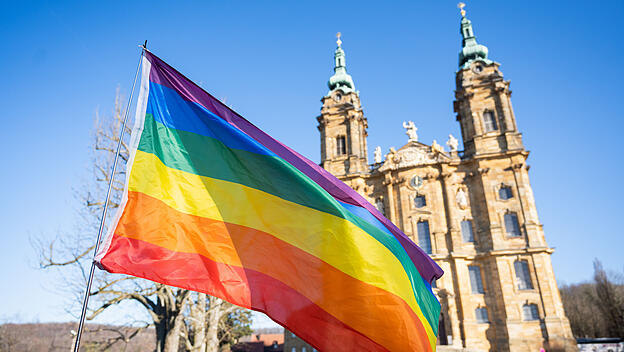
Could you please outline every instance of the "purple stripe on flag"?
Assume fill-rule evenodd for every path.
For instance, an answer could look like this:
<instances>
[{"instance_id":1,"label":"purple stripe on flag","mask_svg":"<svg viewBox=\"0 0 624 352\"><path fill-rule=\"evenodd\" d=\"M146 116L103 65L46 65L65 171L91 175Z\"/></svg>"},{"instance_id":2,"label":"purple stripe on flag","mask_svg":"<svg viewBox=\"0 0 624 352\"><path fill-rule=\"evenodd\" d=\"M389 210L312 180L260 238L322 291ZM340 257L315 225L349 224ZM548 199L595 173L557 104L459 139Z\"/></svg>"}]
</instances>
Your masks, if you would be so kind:
<instances>
[{"instance_id":1,"label":"purple stripe on flag","mask_svg":"<svg viewBox=\"0 0 624 352\"><path fill-rule=\"evenodd\" d=\"M321 167L290 148L277 141L215 98L152 53L146 51L145 55L151 63L150 81L166 86L175 90L185 99L199 104L225 120L257 141L312 179L336 199L342 202L359 206L365 208L376 218L386 226L399 241L413 262L421 276L429 282L442 276L443 270L423 251L417 246L399 229L358 193Z\"/></svg>"}]
</instances>

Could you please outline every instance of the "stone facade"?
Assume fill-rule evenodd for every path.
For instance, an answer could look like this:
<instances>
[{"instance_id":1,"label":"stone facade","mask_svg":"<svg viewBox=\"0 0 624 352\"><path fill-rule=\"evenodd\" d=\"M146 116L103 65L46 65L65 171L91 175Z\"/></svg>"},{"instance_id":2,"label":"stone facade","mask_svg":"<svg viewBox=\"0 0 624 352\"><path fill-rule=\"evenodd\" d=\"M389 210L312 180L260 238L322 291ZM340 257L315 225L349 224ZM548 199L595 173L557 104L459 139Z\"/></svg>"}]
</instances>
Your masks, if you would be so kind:
<instances>
[{"instance_id":1,"label":"stone facade","mask_svg":"<svg viewBox=\"0 0 624 352\"><path fill-rule=\"evenodd\" d=\"M551 262L552 249L546 243L529 179L528 152L524 147L511 104L509 82L504 79L497 63L487 59L487 48L476 43L471 24L462 10L461 29L463 44L456 80L454 108L461 129L464 151L458 151L458 141L449 135L448 152L436 142L429 146L419 142L415 127L411 122L403 124L410 140L398 150L391 149L383 158L376 149L374 164L367 164L367 121L361 106L359 95L345 69L330 79L330 91L322 100L321 114L317 117L321 140L321 165L364 196L432 257L445 270L445 275L435 283L434 290L442 305L438 342L442 350L499 351L539 351L542 347L549 351L577 351L561 300ZM304 346L286 331L285 352L300 352ZM344 66L344 52L339 43L336 54Z\"/></svg>"}]
</instances>

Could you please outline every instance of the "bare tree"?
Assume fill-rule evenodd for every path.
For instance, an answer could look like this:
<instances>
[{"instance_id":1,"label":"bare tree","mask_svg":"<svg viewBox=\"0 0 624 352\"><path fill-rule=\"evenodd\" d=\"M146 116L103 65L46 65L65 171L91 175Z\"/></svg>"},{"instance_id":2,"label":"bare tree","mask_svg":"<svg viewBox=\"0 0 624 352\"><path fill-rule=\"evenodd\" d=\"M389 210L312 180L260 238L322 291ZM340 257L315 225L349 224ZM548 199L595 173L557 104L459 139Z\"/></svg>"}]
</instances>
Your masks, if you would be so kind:
<instances>
[{"instance_id":1,"label":"bare tree","mask_svg":"<svg viewBox=\"0 0 624 352\"><path fill-rule=\"evenodd\" d=\"M603 317L606 321L606 335L612 337L624 337L624 291L621 285L617 285L604 270L600 261L596 259L594 262L595 304L601 312Z\"/></svg>"},{"instance_id":2,"label":"bare tree","mask_svg":"<svg viewBox=\"0 0 624 352\"><path fill-rule=\"evenodd\" d=\"M614 273L608 273L604 270L600 261L594 260L594 281L562 286L560 290L565 311L570 323L572 331L575 337L582 338L615 337L624 337L624 281L621 275Z\"/></svg>"},{"instance_id":3,"label":"bare tree","mask_svg":"<svg viewBox=\"0 0 624 352\"><path fill-rule=\"evenodd\" d=\"M209 352L218 351L222 345L231 345L237 342L240 337L251 334L251 313L249 310L240 308L221 299L200 293L189 302L189 313L185 319L185 340L186 342L185 347L187 351L196 352Z\"/></svg>"},{"instance_id":4,"label":"bare tree","mask_svg":"<svg viewBox=\"0 0 624 352\"><path fill-rule=\"evenodd\" d=\"M77 190L76 194L83 206L78 211L81 220L79 228L74 232L58 236L56 240L50 242L36 238L33 243L39 255L40 268L61 270L65 279L62 284L63 290L69 292L73 298L73 306L72 313L76 314L85 288L101 214L105 201L105 193L111 176L110 172L115 155L115 149L120 137L122 142L117 171L114 178L108 213L111 217L120 204L125 180L125 167L129 157L128 139L131 131L128 126L120 133L122 121L122 99L117 89L113 114L111 118L102 118L96 113L92 162L93 170L92 180L86 183L86 187ZM206 305L206 294L199 294L193 301L190 311L186 308L191 296L190 291L152 282L134 277L111 274L97 270L93 288L90 293L92 300L87 319L92 320L111 307L127 301L136 302L151 318L145 323L154 325L156 332L156 352L169 352L178 351L181 346L193 345L192 351L216 351L214 340L218 341L219 323L220 319L235 309L230 304L227 309L222 309L214 297L207 298L210 304ZM195 325L186 323L193 316L197 316L198 321Z\"/></svg>"}]
</instances>

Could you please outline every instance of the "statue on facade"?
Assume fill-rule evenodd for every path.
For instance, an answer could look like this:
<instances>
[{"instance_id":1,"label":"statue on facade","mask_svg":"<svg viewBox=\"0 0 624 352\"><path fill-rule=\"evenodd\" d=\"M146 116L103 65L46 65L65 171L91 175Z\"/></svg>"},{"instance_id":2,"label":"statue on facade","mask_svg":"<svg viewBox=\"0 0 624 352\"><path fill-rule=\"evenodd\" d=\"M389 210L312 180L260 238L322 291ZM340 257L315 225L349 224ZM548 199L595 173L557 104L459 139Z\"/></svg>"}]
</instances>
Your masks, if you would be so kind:
<instances>
[{"instance_id":1,"label":"statue on facade","mask_svg":"<svg viewBox=\"0 0 624 352\"><path fill-rule=\"evenodd\" d=\"M458 140L451 134L449 134L449 138L447 142L446 143L449 148L451 152L457 151L458 145Z\"/></svg>"},{"instance_id":2,"label":"statue on facade","mask_svg":"<svg viewBox=\"0 0 624 352\"><path fill-rule=\"evenodd\" d=\"M418 141L417 129L413 121L405 122L404 120L403 125L403 126L406 130L406 134L408 135L409 141L410 142L414 142Z\"/></svg>"},{"instance_id":3,"label":"statue on facade","mask_svg":"<svg viewBox=\"0 0 624 352\"><path fill-rule=\"evenodd\" d=\"M380 146L377 146L374 151L374 160L375 164L381 163L382 161L382 151Z\"/></svg>"},{"instance_id":4,"label":"statue on facade","mask_svg":"<svg viewBox=\"0 0 624 352\"><path fill-rule=\"evenodd\" d=\"M457 192L456 195L456 202L460 209L466 209L468 206L468 201L466 193L461 187Z\"/></svg>"}]
</instances>

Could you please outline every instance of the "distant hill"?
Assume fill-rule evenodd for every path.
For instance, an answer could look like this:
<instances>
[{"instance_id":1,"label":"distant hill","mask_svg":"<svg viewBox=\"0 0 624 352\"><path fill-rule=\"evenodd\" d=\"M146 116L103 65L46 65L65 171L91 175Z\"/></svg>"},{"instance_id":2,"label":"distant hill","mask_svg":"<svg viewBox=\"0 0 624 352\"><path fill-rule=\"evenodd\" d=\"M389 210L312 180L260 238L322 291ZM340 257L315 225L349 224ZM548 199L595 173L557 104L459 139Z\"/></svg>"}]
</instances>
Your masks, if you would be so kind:
<instances>
[{"instance_id":1,"label":"distant hill","mask_svg":"<svg viewBox=\"0 0 624 352\"><path fill-rule=\"evenodd\" d=\"M78 325L77 323L31 323L27 324L0 324L0 352L63 352L72 351L74 335ZM132 328L109 325L87 324L84 331L81 344L81 351L89 352L104 351L140 352L153 351L155 346L155 333L153 328L142 329L137 332L137 328ZM263 328L255 330L253 334L244 338L250 339L259 334L283 334L283 328L279 327Z\"/></svg>"},{"instance_id":2,"label":"distant hill","mask_svg":"<svg viewBox=\"0 0 624 352\"><path fill-rule=\"evenodd\" d=\"M59 351L66 352L72 349L74 336L78 323L31 323L29 324L6 324L0 325L0 352L52 352ZM142 329L137 332L137 328L122 327L107 325L87 324L83 333L81 345L81 351L121 351L126 352L153 351L155 346L155 334L153 328Z\"/></svg>"}]
</instances>

